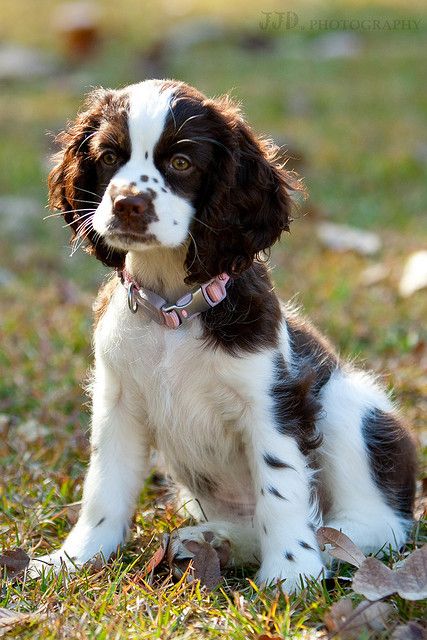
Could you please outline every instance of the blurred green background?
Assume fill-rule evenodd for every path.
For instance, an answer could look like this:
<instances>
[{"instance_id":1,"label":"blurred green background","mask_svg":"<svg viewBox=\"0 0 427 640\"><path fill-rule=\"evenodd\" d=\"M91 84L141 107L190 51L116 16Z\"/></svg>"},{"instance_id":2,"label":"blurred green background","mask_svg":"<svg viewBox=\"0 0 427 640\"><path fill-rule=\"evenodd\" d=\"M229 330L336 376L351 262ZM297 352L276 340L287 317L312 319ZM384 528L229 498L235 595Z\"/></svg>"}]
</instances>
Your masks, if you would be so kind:
<instances>
[{"instance_id":1,"label":"blurred green background","mask_svg":"<svg viewBox=\"0 0 427 640\"><path fill-rule=\"evenodd\" d=\"M210 96L227 92L243 104L245 115L260 134L274 137L291 155L288 166L303 174L310 196L300 207L291 232L273 252L274 276L280 295L300 302L318 326L332 338L341 352L382 372L386 384L395 387L406 417L426 446L425 413L427 406L426 294L422 288L404 299L399 293L399 282L410 254L427 247L427 115L426 71L427 13L424 3L411 0L388 2L266 2L189 0L152 2L106 0L93 4L67 6L51 0L0 0L0 317L0 409L3 433L0 448L11 485L40 502L40 487L34 487L34 461L51 470L52 491L66 500L78 499L83 465L88 417L81 388L91 357L91 303L106 270L81 251L70 257L67 232L58 217L42 221L47 200L46 180L51 152L55 149L53 137L76 112L86 91L97 85L117 87L152 77L174 77L192 83ZM327 221L374 232L380 246L367 254L362 250L337 251L319 237L319 227ZM77 481L62 486L64 472ZM328 233L340 241L340 227Z\"/></svg>"}]
</instances>

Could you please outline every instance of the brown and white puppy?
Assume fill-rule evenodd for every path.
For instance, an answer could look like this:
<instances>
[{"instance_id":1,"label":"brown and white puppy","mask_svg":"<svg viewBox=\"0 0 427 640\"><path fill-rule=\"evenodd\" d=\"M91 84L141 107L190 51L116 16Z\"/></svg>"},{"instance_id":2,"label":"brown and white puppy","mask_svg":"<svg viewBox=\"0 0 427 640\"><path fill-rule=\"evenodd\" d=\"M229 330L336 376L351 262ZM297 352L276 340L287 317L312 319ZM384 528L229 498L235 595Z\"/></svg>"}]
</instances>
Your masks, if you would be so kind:
<instances>
[{"instance_id":1,"label":"brown and white puppy","mask_svg":"<svg viewBox=\"0 0 427 640\"><path fill-rule=\"evenodd\" d=\"M61 137L62 149L49 179L51 206L63 212L67 223L97 258L123 275L110 281L98 298L93 387L92 454L85 484L81 517L59 550L32 564L42 566L44 562L76 568L100 552L107 558L125 540L140 488L148 473L151 450L160 449L174 480L182 487L181 504L199 523L177 531L173 538L174 553L180 558L192 556L184 542L208 540L216 547L227 541L231 544L231 563L260 562L259 583L284 580L287 591L297 590L307 578L320 576L324 567L314 531L321 522L344 531L366 552L403 545L411 523L414 495L415 456L413 442L397 418L392 403L373 377L341 362L329 344L291 309L280 304L273 290L267 268L258 258L289 228L292 176L274 163L274 151L254 135L235 106L226 99L212 100L181 82L150 80L116 91L97 90L90 95L83 110ZM225 299L190 318L181 315L176 330L153 320L141 301L147 290L171 304L191 292L200 297L200 286L219 280L227 281ZM141 304L132 314L127 299L139 291Z\"/></svg>"}]
</instances>

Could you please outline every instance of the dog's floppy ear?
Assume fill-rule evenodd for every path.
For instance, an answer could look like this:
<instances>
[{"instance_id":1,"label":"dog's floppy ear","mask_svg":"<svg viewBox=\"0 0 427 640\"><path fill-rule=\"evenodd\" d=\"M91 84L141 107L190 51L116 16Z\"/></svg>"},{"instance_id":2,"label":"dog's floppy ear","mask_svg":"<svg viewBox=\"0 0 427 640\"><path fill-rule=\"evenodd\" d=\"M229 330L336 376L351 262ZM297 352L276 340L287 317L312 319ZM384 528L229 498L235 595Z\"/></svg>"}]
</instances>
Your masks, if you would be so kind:
<instances>
[{"instance_id":1,"label":"dog's floppy ear","mask_svg":"<svg viewBox=\"0 0 427 640\"><path fill-rule=\"evenodd\" d=\"M95 210L103 194L97 192L97 183L95 167L88 150L88 144L91 136L98 128L102 107L108 99L109 92L102 90L96 90L86 99L85 108L69 126L56 138L62 148L53 158L55 165L48 176L49 198L49 205L51 209L62 211L65 220L72 232L72 241L78 236L85 239L85 248L87 252L95 256L108 266L121 268L124 262L125 253L108 247L93 229L90 222L91 218L89 211L91 207Z\"/></svg>"},{"instance_id":2,"label":"dog's floppy ear","mask_svg":"<svg viewBox=\"0 0 427 640\"><path fill-rule=\"evenodd\" d=\"M258 255L267 250L279 239L282 232L289 230L291 205L290 191L301 188L293 173L286 171L275 162L276 147L266 141L257 139L243 119L235 106L228 101L219 104L219 110L225 118L227 124L223 128L223 139L216 146L218 156L213 169L209 193L204 204L196 213L192 228L193 241L190 245L186 263L189 282L203 281L222 272L226 272L235 277L250 267Z\"/></svg>"}]
</instances>

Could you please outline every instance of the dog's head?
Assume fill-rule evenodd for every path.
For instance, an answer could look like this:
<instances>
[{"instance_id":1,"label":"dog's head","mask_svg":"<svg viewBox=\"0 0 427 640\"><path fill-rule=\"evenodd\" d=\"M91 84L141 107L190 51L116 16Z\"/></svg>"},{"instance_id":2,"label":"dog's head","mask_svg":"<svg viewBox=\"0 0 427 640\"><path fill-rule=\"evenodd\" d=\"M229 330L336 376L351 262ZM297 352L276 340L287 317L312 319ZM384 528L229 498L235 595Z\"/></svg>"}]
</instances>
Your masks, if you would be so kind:
<instances>
[{"instance_id":1,"label":"dog's head","mask_svg":"<svg viewBox=\"0 0 427 640\"><path fill-rule=\"evenodd\" d=\"M274 148L264 141L257 139L242 118L238 108L228 99L211 100L186 84L172 81L149 80L120 90L96 90L88 96L84 109L60 137L62 150L56 157L57 164L49 176L50 206L62 211L75 237L85 238L88 250L109 266L122 268L127 251L147 251L157 246L174 248L183 245L188 247L186 261L187 283L202 282L222 272L237 276L250 266L257 255L270 247L289 226L291 175L274 163Z\"/></svg>"}]
</instances>

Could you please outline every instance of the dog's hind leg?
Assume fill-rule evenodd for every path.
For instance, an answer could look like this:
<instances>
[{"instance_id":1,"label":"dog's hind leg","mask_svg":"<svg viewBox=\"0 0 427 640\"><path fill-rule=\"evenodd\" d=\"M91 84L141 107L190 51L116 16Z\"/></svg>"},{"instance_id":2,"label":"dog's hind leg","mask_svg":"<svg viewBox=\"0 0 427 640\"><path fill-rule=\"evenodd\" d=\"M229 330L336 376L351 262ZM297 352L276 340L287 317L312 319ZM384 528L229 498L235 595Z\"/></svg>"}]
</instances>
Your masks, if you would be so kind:
<instances>
[{"instance_id":1,"label":"dog's hind leg","mask_svg":"<svg viewBox=\"0 0 427 640\"><path fill-rule=\"evenodd\" d=\"M325 525L341 530L351 538L363 551L376 553L381 549L398 548L404 544L411 524L415 486L415 448L411 438L394 414L393 407L386 394L371 377L364 373L351 370L336 370L322 390L320 396L322 411L317 424L324 437L320 450L321 463L320 480L330 497L330 507L324 518Z\"/></svg>"}]
</instances>

